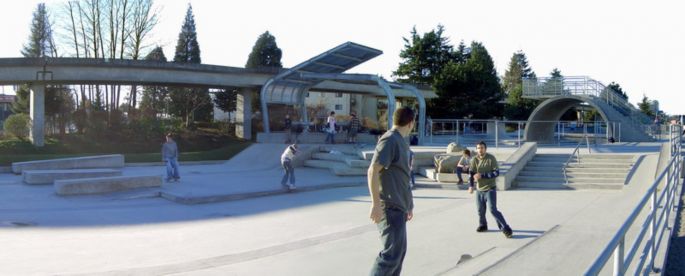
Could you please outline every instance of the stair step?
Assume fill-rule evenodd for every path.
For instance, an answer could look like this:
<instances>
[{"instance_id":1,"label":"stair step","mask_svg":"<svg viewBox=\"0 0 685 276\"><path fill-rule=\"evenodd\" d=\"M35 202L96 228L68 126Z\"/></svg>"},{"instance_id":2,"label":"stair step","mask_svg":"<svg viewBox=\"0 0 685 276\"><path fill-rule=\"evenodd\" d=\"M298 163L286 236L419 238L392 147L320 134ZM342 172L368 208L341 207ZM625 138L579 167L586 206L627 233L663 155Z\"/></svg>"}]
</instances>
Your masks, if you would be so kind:
<instances>
[{"instance_id":1,"label":"stair step","mask_svg":"<svg viewBox=\"0 0 685 276\"><path fill-rule=\"evenodd\" d=\"M612 168L628 168L632 166L632 163L607 163L587 162L577 163L573 162L568 164L569 167L587 168L588 167L597 168L595 167ZM554 162L538 162L532 161L527 164L527 167L556 167L560 168L564 166L565 162L564 163Z\"/></svg>"},{"instance_id":2,"label":"stair step","mask_svg":"<svg viewBox=\"0 0 685 276\"><path fill-rule=\"evenodd\" d=\"M625 178L627 174L626 172L612 173L600 171L589 172L583 171L567 171L567 176L571 178L587 177L600 178ZM524 170L519 173L519 176L559 176L563 177L563 171L559 170L560 171L528 171Z\"/></svg>"},{"instance_id":3,"label":"stair step","mask_svg":"<svg viewBox=\"0 0 685 276\"><path fill-rule=\"evenodd\" d=\"M617 190L622 189L624 185L620 184L593 183L571 183L567 185L560 183L529 182L521 181L516 181L516 188L524 188L547 189L590 189L613 190Z\"/></svg>"},{"instance_id":4,"label":"stair step","mask_svg":"<svg viewBox=\"0 0 685 276\"><path fill-rule=\"evenodd\" d=\"M633 164L631 163L622 164L610 163L592 163L587 162L583 163L571 163L567 166L574 168L624 168L629 169L631 168Z\"/></svg>"},{"instance_id":5,"label":"stair step","mask_svg":"<svg viewBox=\"0 0 685 276\"><path fill-rule=\"evenodd\" d=\"M618 159L632 160L634 157L634 155L629 155L621 154L623 155L613 154L588 154L590 155L585 154L581 154L580 157L582 159L605 159L620 160Z\"/></svg>"},{"instance_id":6,"label":"stair step","mask_svg":"<svg viewBox=\"0 0 685 276\"><path fill-rule=\"evenodd\" d=\"M562 176L518 176L516 180L524 182L539 182L566 183L566 179ZM568 183L593 183L598 181L598 177L568 177ZM625 178L601 178L601 182L612 183L624 183Z\"/></svg>"},{"instance_id":7,"label":"stair step","mask_svg":"<svg viewBox=\"0 0 685 276\"><path fill-rule=\"evenodd\" d=\"M537 182L517 181L519 180L515 181L515 183L517 188L526 188L547 189L571 189L562 183L557 183Z\"/></svg>"},{"instance_id":8,"label":"stair step","mask_svg":"<svg viewBox=\"0 0 685 276\"><path fill-rule=\"evenodd\" d=\"M624 168L588 168L570 167L565 169L568 172L596 172L619 173L627 173L631 170L628 167ZM546 167L526 166L522 171L522 172L526 171L531 172L562 172L562 166L558 167Z\"/></svg>"},{"instance_id":9,"label":"stair step","mask_svg":"<svg viewBox=\"0 0 685 276\"><path fill-rule=\"evenodd\" d=\"M622 189L624 185L623 183L569 183L567 186L574 189L600 189L615 190Z\"/></svg>"}]
</instances>

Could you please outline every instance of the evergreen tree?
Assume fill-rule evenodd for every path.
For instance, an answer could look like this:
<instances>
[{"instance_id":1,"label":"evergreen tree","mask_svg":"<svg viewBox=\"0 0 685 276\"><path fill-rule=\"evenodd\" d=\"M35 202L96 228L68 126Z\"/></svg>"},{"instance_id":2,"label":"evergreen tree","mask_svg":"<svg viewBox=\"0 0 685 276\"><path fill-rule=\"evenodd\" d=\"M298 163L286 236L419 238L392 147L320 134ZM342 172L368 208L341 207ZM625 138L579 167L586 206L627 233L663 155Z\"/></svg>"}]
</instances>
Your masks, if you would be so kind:
<instances>
[{"instance_id":1,"label":"evergreen tree","mask_svg":"<svg viewBox=\"0 0 685 276\"><path fill-rule=\"evenodd\" d=\"M143 93L140 105L143 115L149 118L155 118L160 111L165 110L169 90L167 87L153 86L147 86L143 88ZM157 46L145 57L145 60L152 61L163 62L167 62L167 59L161 47Z\"/></svg>"},{"instance_id":2,"label":"evergreen tree","mask_svg":"<svg viewBox=\"0 0 685 276\"><path fill-rule=\"evenodd\" d=\"M514 120L526 120L539 103L538 100L523 98L523 89L522 78L528 78L535 79L536 77L534 72L530 67L527 58L523 52L520 50L513 54L510 60L509 66L504 75L502 88L506 94L506 103L504 109L504 115L507 119Z\"/></svg>"},{"instance_id":3,"label":"evergreen tree","mask_svg":"<svg viewBox=\"0 0 685 276\"><path fill-rule=\"evenodd\" d=\"M176 63L193 63L200 64L201 62L199 44L197 40L196 26L192 9L192 7L189 3L185 18L177 42L175 50L174 61Z\"/></svg>"},{"instance_id":4,"label":"evergreen tree","mask_svg":"<svg viewBox=\"0 0 685 276\"><path fill-rule=\"evenodd\" d=\"M232 112L236 110L236 102L237 90L233 89L222 89L222 90L214 94L215 96L214 100L214 104L221 110L225 112Z\"/></svg>"},{"instance_id":5,"label":"evergreen tree","mask_svg":"<svg viewBox=\"0 0 685 276\"><path fill-rule=\"evenodd\" d=\"M170 91L170 97L171 101L170 108L170 113L183 118L188 128L191 122L196 120L203 121L211 121L213 108L208 89L204 88L175 88ZM198 44L195 22L191 4L189 4L182 28L177 42L176 51L174 57L174 62L179 63L190 63L197 64L201 63L199 42Z\"/></svg>"},{"instance_id":6,"label":"evergreen tree","mask_svg":"<svg viewBox=\"0 0 685 276\"><path fill-rule=\"evenodd\" d=\"M560 70L558 68L554 68L550 73L550 78L553 79L562 79L563 77Z\"/></svg>"},{"instance_id":7,"label":"evergreen tree","mask_svg":"<svg viewBox=\"0 0 685 276\"><path fill-rule=\"evenodd\" d=\"M281 58L283 53L276 43L276 38L267 31L260 35L256 41L249 56L245 66L247 68L258 68L263 67L282 68ZM221 104L231 105L230 101L236 101L231 97L236 97L237 94L232 90L224 90L223 92L219 92L215 101L220 98L224 98L228 100L228 103L223 103ZM261 110L261 98L259 93L253 93L255 96L252 102L252 108L255 110ZM252 131L257 131L256 126Z\"/></svg>"},{"instance_id":8,"label":"evergreen tree","mask_svg":"<svg viewBox=\"0 0 685 276\"><path fill-rule=\"evenodd\" d=\"M33 17L30 29L30 34L27 42L23 47L21 51L22 56L29 58L53 57L57 55L57 52L52 35L52 24L50 21L47 10L44 3L39 3L33 13ZM15 102L13 102L11 106L13 113L29 113L30 98L30 88L26 85L21 85L16 92ZM49 96L46 100L46 105L55 104L49 102Z\"/></svg>"},{"instance_id":9,"label":"evergreen tree","mask_svg":"<svg viewBox=\"0 0 685 276\"><path fill-rule=\"evenodd\" d=\"M419 35L415 27L412 29L410 38L403 38L405 43L404 48L400 53L401 61L397 70L391 74L400 82L416 83L431 85L434 83L435 77L439 75L441 70L450 62L463 62L462 56L455 54L448 37L443 36L444 26L438 25L436 29L423 34L423 36ZM462 42L461 49L463 55L464 48Z\"/></svg>"},{"instance_id":10,"label":"evergreen tree","mask_svg":"<svg viewBox=\"0 0 685 276\"><path fill-rule=\"evenodd\" d=\"M638 103L638 106L641 112L650 117L654 117L655 115L652 109L651 101L650 101L646 95L643 95L642 101Z\"/></svg>"},{"instance_id":11,"label":"evergreen tree","mask_svg":"<svg viewBox=\"0 0 685 276\"><path fill-rule=\"evenodd\" d=\"M31 32L29 36L29 40L27 44L25 44L21 52L24 57L57 57L57 51L52 34L52 24L50 21L47 10L44 3L39 3L35 11L34 10L31 26Z\"/></svg>"},{"instance_id":12,"label":"evergreen tree","mask_svg":"<svg viewBox=\"0 0 685 276\"><path fill-rule=\"evenodd\" d=\"M628 96L626 92L623 90L619 84L615 82L611 82L607 87L608 89L612 89L614 91L618 93L618 95L625 99L626 101L628 100Z\"/></svg>"},{"instance_id":13,"label":"evergreen tree","mask_svg":"<svg viewBox=\"0 0 685 276\"><path fill-rule=\"evenodd\" d=\"M534 72L530 67L526 55L520 50L513 54L510 60L509 66L504 75L503 80L503 88L504 92L508 94L512 90L518 85L522 85L522 78L535 78L536 76Z\"/></svg>"},{"instance_id":14,"label":"evergreen tree","mask_svg":"<svg viewBox=\"0 0 685 276\"><path fill-rule=\"evenodd\" d=\"M248 57L245 67L247 68L270 67L282 68L281 58L282 56L282 51L278 46L276 42L276 38L267 31L260 35L254 45L251 52Z\"/></svg>"},{"instance_id":15,"label":"evergreen tree","mask_svg":"<svg viewBox=\"0 0 685 276\"><path fill-rule=\"evenodd\" d=\"M465 62L450 61L436 78L434 86L439 96L438 102L434 102L434 106L438 108L433 115L441 117L458 118L466 117L487 119L502 115L500 102L503 94L492 59L484 46L478 42L472 42L470 49L465 55Z\"/></svg>"}]
</instances>

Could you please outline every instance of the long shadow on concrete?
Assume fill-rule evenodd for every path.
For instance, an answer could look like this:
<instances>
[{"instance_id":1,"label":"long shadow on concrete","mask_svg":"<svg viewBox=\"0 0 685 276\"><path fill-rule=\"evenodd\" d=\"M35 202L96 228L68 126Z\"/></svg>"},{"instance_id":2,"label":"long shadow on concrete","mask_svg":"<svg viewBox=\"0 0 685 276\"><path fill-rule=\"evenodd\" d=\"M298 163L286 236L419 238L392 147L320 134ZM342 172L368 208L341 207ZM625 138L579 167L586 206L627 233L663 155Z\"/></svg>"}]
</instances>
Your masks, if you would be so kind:
<instances>
[{"instance_id":1,"label":"long shadow on concrete","mask_svg":"<svg viewBox=\"0 0 685 276\"><path fill-rule=\"evenodd\" d=\"M272 196L209 204L185 205L176 203L157 197L138 196L130 193L123 193L106 196L91 196L62 198L49 194L49 189L43 188L45 195L42 202L34 201L15 201L11 206L6 202L0 206L0 228L25 226L36 227L85 227L123 225L136 225L156 223L170 223L258 215L273 212L283 211L334 202L358 202L365 205L369 203L364 200L358 198L368 196L368 191L366 187L350 187L308 192L298 192Z\"/></svg>"}]
</instances>

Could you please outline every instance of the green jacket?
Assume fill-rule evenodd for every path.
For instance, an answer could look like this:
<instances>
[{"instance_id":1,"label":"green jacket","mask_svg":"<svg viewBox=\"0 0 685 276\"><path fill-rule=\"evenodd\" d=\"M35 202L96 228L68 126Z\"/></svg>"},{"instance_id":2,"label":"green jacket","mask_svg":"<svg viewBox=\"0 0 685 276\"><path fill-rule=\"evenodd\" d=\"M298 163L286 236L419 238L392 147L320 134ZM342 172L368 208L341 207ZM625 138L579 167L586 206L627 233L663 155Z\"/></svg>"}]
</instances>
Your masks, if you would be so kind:
<instances>
[{"instance_id":1,"label":"green jacket","mask_svg":"<svg viewBox=\"0 0 685 276\"><path fill-rule=\"evenodd\" d=\"M471 161L471 172L480 174L481 178L477 183L477 190L482 191L488 191L496 188L496 177L499 176L499 170L498 163L496 159L492 154L487 153L481 158L478 156L473 157Z\"/></svg>"}]
</instances>

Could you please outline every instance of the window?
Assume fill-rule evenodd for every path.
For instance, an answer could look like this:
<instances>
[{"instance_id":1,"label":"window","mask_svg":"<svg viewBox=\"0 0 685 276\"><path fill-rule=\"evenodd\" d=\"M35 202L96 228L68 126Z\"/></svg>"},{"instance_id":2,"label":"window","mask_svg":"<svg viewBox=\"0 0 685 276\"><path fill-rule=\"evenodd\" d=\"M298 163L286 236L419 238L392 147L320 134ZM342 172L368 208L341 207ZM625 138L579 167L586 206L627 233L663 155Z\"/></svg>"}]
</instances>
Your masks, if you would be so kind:
<instances>
[{"instance_id":1,"label":"window","mask_svg":"<svg viewBox=\"0 0 685 276\"><path fill-rule=\"evenodd\" d=\"M336 93L336 97L338 98L342 98L343 93Z\"/></svg>"},{"instance_id":2,"label":"window","mask_svg":"<svg viewBox=\"0 0 685 276\"><path fill-rule=\"evenodd\" d=\"M342 104L336 104L335 106L335 110L340 111L338 110L342 110Z\"/></svg>"}]
</instances>

